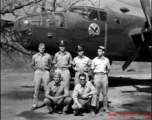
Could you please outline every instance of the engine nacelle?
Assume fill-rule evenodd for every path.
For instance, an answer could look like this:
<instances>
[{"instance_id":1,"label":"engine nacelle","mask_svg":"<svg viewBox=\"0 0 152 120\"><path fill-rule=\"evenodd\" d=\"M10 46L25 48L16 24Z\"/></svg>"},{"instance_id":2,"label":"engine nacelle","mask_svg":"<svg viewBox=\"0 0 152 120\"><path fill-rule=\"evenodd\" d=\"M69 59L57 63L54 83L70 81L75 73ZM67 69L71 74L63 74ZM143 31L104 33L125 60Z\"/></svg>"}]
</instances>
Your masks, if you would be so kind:
<instances>
[{"instance_id":1,"label":"engine nacelle","mask_svg":"<svg viewBox=\"0 0 152 120\"><path fill-rule=\"evenodd\" d=\"M142 39L144 43L147 47L148 50L152 51L152 27L148 25L148 21L147 23L146 21L141 32Z\"/></svg>"}]
</instances>

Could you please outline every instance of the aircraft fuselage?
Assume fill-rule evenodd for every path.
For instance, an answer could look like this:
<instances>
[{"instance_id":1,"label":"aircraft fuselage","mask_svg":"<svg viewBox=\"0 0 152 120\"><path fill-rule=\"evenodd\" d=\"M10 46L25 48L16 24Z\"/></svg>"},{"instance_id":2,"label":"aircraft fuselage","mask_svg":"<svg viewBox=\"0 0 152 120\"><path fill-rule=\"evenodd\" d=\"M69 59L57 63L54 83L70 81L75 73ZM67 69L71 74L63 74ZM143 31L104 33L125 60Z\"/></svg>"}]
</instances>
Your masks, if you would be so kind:
<instances>
[{"instance_id":1,"label":"aircraft fuselage","mask_svg":"<svg viewBox=\"0 0 152 120\"><path fill-rule=\"evenodd\" d=\"M121 13L115 12L111 10L97 9L91 7L87 7L83 12L79 13L78 8L74 8L69 11L65 12L47 13L43 13L36 16L42 16L41 20L39 20L39 25L33 25L22 30L17 30L23 32L24 32L25 39L28 39L28 44L26 44L27 49L37 51L38 43L42 43L46 44L46 48L48 53L53 54L59 50L57 44L61 39L65 40L68 44L66 49L74 56L76 56L75 46L79 44L83 44L85 48L85 54L91 58L94 58L96 55L96 47L101 45L106 47L105 57L106 56L111 60L116 60L120 61L127 60L133 51L137 50L138 46L138 43L141 43L141 39L140 36L136 38L136 42L131 38L131 34L133 34L136 30L139 31L142 27L145 22L144 18L126 14L127 13ZM151 52L142 48L139 55L134 61L151 61ZM49 23L45 22L49 19L48 15L51 17L50 21L54 21ZM23 20L29 18L26 17L19 20L18 22ZM94 15L97 10L97 16ZM145 56L145 53L150 54ZM47 15L46 19L42 19L46 17Z\"/></svg>"}]
</instances>

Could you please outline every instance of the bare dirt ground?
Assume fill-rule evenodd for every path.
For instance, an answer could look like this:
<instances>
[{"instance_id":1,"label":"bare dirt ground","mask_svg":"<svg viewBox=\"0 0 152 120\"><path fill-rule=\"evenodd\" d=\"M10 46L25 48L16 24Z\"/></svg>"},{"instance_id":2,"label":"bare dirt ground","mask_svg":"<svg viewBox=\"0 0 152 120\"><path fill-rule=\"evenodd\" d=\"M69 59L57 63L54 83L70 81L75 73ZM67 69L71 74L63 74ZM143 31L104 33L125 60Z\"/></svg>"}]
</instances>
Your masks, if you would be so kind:
<instances>
[{"instance_id":1,"label":"bare dirt ground","mask_svg":"<svg viewBox=\"0 0 152 120\"><path fill-rule=\"evenodd\" d=\"M103 112L102 107L99 112L96 116L95 118L92 118L89 113L84 113L83 116L74 116L72 113L67 115L57 114L56 113L51 115L48 112L47 108L45 107L40 108L34 111L30 110L32 105L33 97L33 89L34 91L33 82L33 73L9 73L5 72L1 73L1 119L4 120L59 120L88 120L92 119L97 120L152 120L151 103L151 82L152 84L151 76L150 72L144 72L140 73L136 72L132 72L122 73L114 71L110 73L109 78L109 92L108 97L109 107L110 113L108 114ZM44 98L43 93L45 92L41 91L40 94L40 102L39 102L41 105ZM72 89L71 92L72 94ZM102 96L101 99L102 101Z\"/></svg>"}]
</instances>

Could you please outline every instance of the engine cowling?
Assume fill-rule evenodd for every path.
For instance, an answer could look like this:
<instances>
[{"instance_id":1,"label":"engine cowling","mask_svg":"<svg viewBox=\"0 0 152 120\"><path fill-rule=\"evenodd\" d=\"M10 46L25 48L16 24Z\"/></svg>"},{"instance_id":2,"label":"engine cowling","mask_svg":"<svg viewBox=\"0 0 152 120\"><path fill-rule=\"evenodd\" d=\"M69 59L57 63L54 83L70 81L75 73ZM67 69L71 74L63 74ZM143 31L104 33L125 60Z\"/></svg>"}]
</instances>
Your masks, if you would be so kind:
<instances>
[{"instance_id":1,"label":"engine cowling","mask_svg":"<svg viewBox=\"0 0 152 120\"><path fill-rule=\"evenodd\" d=\"M152 51L152 27L150 26L149 25L147 21L146 21L144 25L143 26L141 33L142 40L146 46L146 48L150 51ZM151 18L151 22L152 24L152 20Z\"/></svg>"}]
</instances>

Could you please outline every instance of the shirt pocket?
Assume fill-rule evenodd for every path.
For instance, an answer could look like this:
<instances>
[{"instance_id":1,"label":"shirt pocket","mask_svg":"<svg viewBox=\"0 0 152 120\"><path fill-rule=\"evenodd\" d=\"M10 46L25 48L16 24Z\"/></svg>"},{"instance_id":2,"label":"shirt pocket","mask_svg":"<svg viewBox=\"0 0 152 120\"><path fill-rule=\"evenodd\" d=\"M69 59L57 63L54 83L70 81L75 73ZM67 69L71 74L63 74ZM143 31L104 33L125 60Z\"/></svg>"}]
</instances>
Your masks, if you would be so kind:
<instances>
[{"instance_id":1,"label":"shirt pocket","mask_svg":"<svg viewBox=\"0 0 152 120\"><path fill-rule=\"evenodd\" d=\"M45 57L43 60L44 62L48 62L49 59Z\"/></svg>"},{"instance_id":2,"label":"shirt pocket","mask_svg":"<svg viewBox=\"0 0 152 120\"><path fill-rule=\"evenodd\" d=\"M66 56L62 58L64 59L62 60L68 61L69 57L68 56Z\"/></svg>"},{"instance_id":3,"label":"shirt pocket","mask_svg":"<svg viewBox=\"0 0 152 120\"><path fill-rule=\"evenodd\" d=\"M89 61L85 60L84 59L83 64L87 64L88 62Z\"/></svg>"},{"instance_id":4,"label":"shirt pocket","mask_svg":"<svg viewBox=\"0 0 152 120\"><path fill-rule=\"evenodd\" d=\"M35 62L41 62L41 58L37 57L35 60Z\"/></svg>"}]
</instances>

